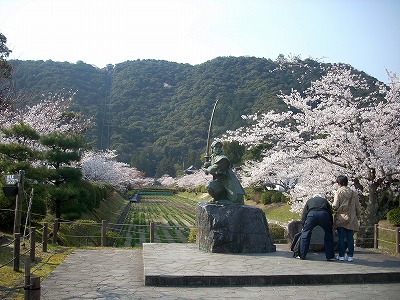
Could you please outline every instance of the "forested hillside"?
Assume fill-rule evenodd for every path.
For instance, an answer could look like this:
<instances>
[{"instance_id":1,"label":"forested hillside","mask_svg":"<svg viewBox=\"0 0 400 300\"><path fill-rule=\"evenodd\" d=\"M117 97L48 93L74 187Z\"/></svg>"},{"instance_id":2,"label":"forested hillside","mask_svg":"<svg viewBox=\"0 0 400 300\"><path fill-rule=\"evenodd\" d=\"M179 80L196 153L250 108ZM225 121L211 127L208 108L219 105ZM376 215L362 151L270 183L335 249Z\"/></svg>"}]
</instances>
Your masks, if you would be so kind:
<instances>
[{"instance_id":1,"label":"forested hillside","mask_svg":"<svg viewBox=\"0 0 400 300\"><path fill-rule=\"evenodd\" d=\"M252 113L286 109L280 100L276 95L281 91L288 94L292 89L302 90L308 87L311 81L321 76L324 64L309 59L302 62L312 66L313 72L306 73L301 64L290 64L281 56L275 62L269 59L250 57L220 57L199 65L193 65L156 60L144 60L128 61L102 69L80 62L73 64L66 62L40 61L11 61L14 68L14 78L18 92L23 92L31 104L43 98L45 94L72 90L77 92L75 98L75 109L92 118L95 123L86 136L94 149L117 149L120 161L126 162L145 172L147 176L160 176L166 173L172 176L191 165L201 167L201 158L205 152L208 125L215 99L220 99L215 115L213 133L214 137L228 130L233 130L244 124L241 115Z\"/></svg>"}]
</instances>

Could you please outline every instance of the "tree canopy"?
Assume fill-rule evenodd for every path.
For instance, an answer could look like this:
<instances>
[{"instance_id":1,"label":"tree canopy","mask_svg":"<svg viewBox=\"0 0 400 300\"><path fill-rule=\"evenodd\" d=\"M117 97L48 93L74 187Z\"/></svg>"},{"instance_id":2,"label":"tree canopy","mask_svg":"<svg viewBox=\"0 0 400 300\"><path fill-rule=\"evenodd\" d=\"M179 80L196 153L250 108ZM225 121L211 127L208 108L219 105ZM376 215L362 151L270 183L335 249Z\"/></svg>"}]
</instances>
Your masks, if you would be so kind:
<instances>
[{"instance_id":1,"label":"tree canopy","mask_svg":"<svg viewBox=\"0 0 400 300\"><path fill-rule=\"evenodd\" d=\"M372 225L384 217L391 205L395 205L393 195L398 192L398 185L400 178L400 147L398 141L400 134L400 83L398 77L391 73L391 83L389 87L380 83L374 84L361 74L356 74L350 67L343 65L333 65L326 70L326 74L319 79L312 82L310 87L303 91L294 90L288 94L281 93L280 97L289 109L282 112L271 111L266 113L245 116L250 124L235 131L228 131L224 138L228 141L235 141L250 147L269 143L270 148L262 152L262 161L250 161L245 168L244 178L247 184L257 184L278 183L283 180L289 181L288 188L293 200L308 200L309 197L318 192L333 193L336 176L343 174L348 176L359 193L367 198L361 198L364 209L362 225ZM304 202L293 201L293 207L299 210L303 207Z\"/></svg>"},{"instance_id":2,"label":"tree canopy","mask_svg":"<svg viewBox=\"0 0 400 300\"><path fill-rule=\"evenodd\" d=\"M12 76L12 65L7 60L12 51L8 48L6 44L8 39L0 32L0 110L6 107L10 104L10 100L13 85L11 80Z\"/></svg>"}]
</instances>

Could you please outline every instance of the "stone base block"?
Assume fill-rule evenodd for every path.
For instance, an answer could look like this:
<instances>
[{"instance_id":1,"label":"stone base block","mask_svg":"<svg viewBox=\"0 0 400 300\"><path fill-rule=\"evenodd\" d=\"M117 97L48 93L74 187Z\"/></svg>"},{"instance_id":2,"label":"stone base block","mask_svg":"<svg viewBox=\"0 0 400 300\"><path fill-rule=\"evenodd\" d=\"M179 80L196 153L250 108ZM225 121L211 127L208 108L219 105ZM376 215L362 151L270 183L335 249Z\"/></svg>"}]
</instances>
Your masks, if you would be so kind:
<instances>
[{"instance_id":1,"label":"stone base block","mask_svg":"<svg viewBox=\"0 0 400 300\"><path fill-rule=\"evenodd\" d=\"M196 217L196 224L197 230L196 241L199 249L209 252L218 253L259 253L276 252L276 247L273 243L270 235L267 221L264 212L260 209L252 206L231 204L223 205L204 203L199 203L197 208Z\"/></svg>"},{"instance_id":2,"label":"stone base block","mask_svg":"<svg viewBox=\"0 0 400 300\"><path fill-rule=\"evenodd\" d=\"M325 251L324 250L324 231L320 226L316 226L312 231L309 248L310 251L321 252ZM302 231L303 225L302 227L302 223L300 220L296 220L291 222L288 224L288 235L291 241L292 241L295 234ZM336 230L332 230L334 231L334 241L335 251L337 247L337 235Z\"/></svg>"}]
</instances>

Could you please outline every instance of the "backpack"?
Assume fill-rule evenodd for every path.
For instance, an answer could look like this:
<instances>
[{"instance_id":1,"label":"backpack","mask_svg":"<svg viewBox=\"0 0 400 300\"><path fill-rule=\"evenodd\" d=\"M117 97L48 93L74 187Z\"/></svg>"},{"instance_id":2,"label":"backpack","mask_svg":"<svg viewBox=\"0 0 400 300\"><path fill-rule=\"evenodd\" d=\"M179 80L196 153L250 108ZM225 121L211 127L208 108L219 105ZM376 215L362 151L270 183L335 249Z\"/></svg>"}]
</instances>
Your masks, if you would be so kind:
<instances>
[{"instance_id":1,"label":"backpack","mask_svg":"<svg viewBox=\"0 0 400 300\"><path fill-rule=\"evenodd\" d=\"M293 238L293 240L290 247L290 250L293 251L293 257L301 256L300 255L300 244L301 238L300 240L301 234L303 232L298 232L300 233L295 234Z\"/></svg>"}]
</instances>

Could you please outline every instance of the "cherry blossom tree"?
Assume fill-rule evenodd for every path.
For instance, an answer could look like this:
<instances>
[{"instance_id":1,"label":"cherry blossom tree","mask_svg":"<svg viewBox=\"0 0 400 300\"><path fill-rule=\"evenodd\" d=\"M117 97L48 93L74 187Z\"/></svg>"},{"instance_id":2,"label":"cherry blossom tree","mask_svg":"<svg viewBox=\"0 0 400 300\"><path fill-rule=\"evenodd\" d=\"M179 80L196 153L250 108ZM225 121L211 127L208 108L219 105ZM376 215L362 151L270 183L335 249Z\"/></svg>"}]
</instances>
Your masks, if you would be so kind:
<instances>
[{"instance_id":1,"label":"cherry blossom tree","mask_svg":"<svg viewBox=\"0 0 400 300\"><path fill-rule=\"evenodd\" d=\"M23 123L28 125L35 130L41 135L44 135L56 132L79 134L77 133L83 133L92 123L90 119L84 119L79 113L73 112L70 109L75 93L71 91L60 93L43 95L44 99L37 104L32 106L28 106L18 109L8 108L0 111L0 128L8 128L16 124Z\"/></svg>"},{"instance_id":2,"label":"cherry blossom tree","mask_svg":"<svg viewBox=\"0 0 400 300\"><path fill-rule=\"evenodd\" d=\"M73 99L73 93L62 93L64 94L49 95L35 106L16 109L11 106L4 108L0 111L0 170L5 171L12 168L25 169L27 182L36 181L47 183L47 196L55 203L55 212L57 217L61 217L61 203L77 199L78 193L76 188L81 177L81 170L75 166L80 159L85 144L82 134L90 122L83 120L80 114L70 111L70 106ZM15 150L19 150L17 156Z\"/></svg>"},{"instance_id":3,"label":"cherry blossom tree","mask_svg":"<svg viewBox=\"0 0 400 300\"><path fill-rule=\"evenodd\" d=\"M91 119L85 119L78 113L72 112L70 108L72 104L75 93L71 92L65 92L56 94L48 94L38 104L18 109L7 108L0 112L0 127L6 131L17 126L25 126L36 132L42 137L57 134L80 135L91 125ZM126 164L117 161L115 151L108 150L104 151L86 151L82 149L83 154L82 158L76 167L81 168L85 179L92 182L108 184L117 189L121 190L129 186L139 186L146 185L154 180L144 177L142 173ZM24 145L38 151L44 151L49 150L37 139L24 139ZM0 144L20 144L21 142L16 135L5 134L0 131ZM39 165L45 163L37 161L33 164Z\"/></svg>"},{"instance_id":4,"label":"cherry blossom tree","mask_svg":"<svg viewBox=\"0 0 400 300\"><path fill-rule=\"evenodd\" d=\"M172 177L168 175L164 175L160 178L158 180L163 186L170 187L178 187L188 189L193 189L200 186L207 184L208 181L212 180L212 176L210 175L205 175L204 171L200 170L198 170L190 174L186 174L182 176L176 178L172 178Z\"/></svg>"},{"instance_id":5,"label":"cherry blossom tree","mask_svg":"<svg viewBox=\"0 0 400 300\"><path fill-rule=\"evenodd\" d=\"M157 181L163 186L168 187L175 187L176 185L176 179L167 174L162 175Z\"/></svg>"},{"instance_id":6,"label":"cherry blossom tree","mask_svg":"<svg viewBox=\"0 0 400 300\"><path fill-rule=\"evenodd\" d=\"M84 153L80 163L82 170L83 178L93 183L101 184L107 184L118 190L122 191L129 186L132 187L141 187L149 184L149 178L145 178L143 173L134 168L132 168L127 164L116 161L117 154L112 150L106 150L104 151L87 151Z\"/></svg>"},{"instance_id":7,"label":"cherry blossom tree","mask_svg":"<svg viewBox=\"0 0 400 300\"><path fill-rule=\"evenodd\" d=\"M278 95L288 105L288 110L280 113L272 111L267 113L244 116L251 124L225 134L222 140L233 141L251 147L262 144L271 144L270 149L265 151L261 162L251 161L244 166L243 182L247 184L278 182L284 180L291 180L296 183L289 190L293 199L301 200L299 202L293 201L293 209L299 211L303 206L305 200L316 192L333 192L336 177L341 174L347 175L355 188L359 191L364 208L362 220L362 225L373 225L386 214L389 202L384 199L393 194L394 183L400 180L400 151L398 139L400 135L400 86L398 77L394 74L387 72L391 83L387 86L379 82L373 83L362 76L354 73L351 68L345 65L332 65L320 79L312 83L310 87L303 92L294 90L288 95Z\"/></svg>"},{"instance_id":8,"label":"cherry blossom tree","mask_svg":"<svg viewBox=\"0 0 400 300\"><path fill-rule=\"evenodd\" d=\"M193 188L204 185L211 180L212 180L212 176L208 175L205 175L204 171L203 170L199 170L191 174L187 174L179 178L177 178L177 183L176 181L177 186L187 188Z\"/></svg>"}]
</instances>

